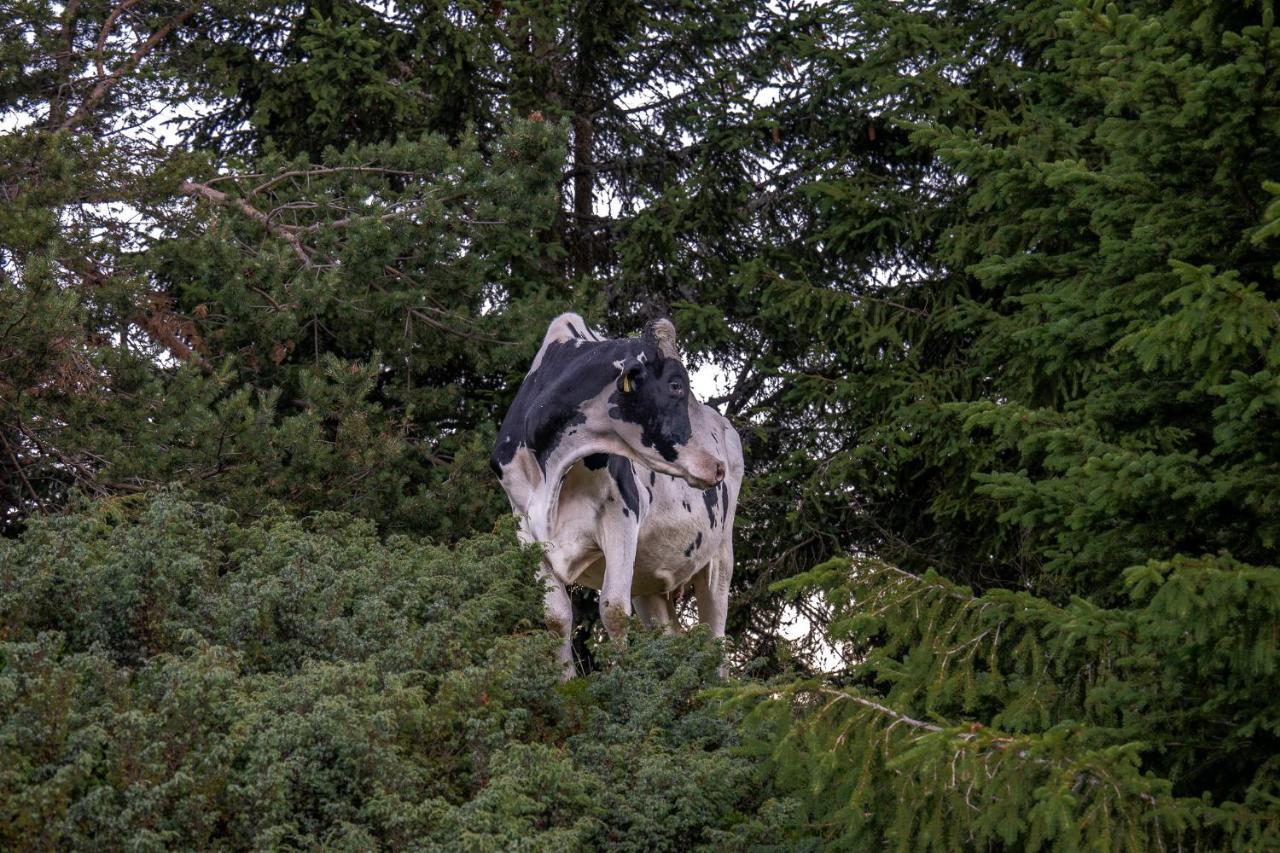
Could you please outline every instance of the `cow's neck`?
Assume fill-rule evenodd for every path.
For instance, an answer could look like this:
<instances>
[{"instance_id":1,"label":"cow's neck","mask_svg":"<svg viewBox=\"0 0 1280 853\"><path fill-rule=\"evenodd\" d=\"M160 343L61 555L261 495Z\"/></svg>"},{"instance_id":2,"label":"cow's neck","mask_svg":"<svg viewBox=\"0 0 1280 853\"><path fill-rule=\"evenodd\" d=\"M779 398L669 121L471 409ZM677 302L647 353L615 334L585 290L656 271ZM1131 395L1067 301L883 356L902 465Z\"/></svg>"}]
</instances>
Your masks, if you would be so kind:
<instances>
[{"instance_id":1,"label":"cow's neck","mask_svg":"<svg viewBox=\"0 0 1280 853\"><path fill-rule=\"evenodd\" d=\"M577 441L568 446L563 442L543 459L544 480L532 493L528 515L531 531L537 540L544 542L550 541L556 525L560 494L564 479L570 468L585 457L595 454L616 454L630 457L631 453L625 443L612 433L590 437L583 441Z\"/></svg>"}]
</instances>

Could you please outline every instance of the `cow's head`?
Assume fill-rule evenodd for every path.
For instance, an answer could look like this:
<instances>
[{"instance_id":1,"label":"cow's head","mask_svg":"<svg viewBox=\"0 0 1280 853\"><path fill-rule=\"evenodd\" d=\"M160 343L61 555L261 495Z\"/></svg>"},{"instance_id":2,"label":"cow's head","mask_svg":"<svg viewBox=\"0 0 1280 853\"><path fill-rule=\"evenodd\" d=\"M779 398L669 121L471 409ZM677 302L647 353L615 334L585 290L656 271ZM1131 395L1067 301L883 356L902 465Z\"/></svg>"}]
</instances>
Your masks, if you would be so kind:
<instances>
[{"instance_id":1,"label":"cow's head","mask_svg":"<svg viewBox=\"0 0 1280 853\"><path fill-rule=\"evenodd\" d=\"M712 437L711 424L705 421L705 409L691 393L688 373L681 361L676 344L676 330L669 320L662 319L647 324L637 350L615 364L619 371L613 392L609 397L609 417L615 424L615 431L641 463L657 471L682 478L696 488L705 489L719 483L726 473L721 449Z\"/></svg>"}]
</instances>

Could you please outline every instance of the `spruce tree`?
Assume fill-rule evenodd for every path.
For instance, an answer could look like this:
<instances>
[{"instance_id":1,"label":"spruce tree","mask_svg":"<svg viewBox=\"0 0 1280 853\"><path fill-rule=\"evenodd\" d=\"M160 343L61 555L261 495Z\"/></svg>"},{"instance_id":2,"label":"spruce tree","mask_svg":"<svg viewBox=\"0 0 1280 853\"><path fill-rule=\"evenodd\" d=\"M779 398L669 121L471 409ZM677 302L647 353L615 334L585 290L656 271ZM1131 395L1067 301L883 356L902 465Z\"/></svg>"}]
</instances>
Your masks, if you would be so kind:
<instances>
[{"instance_id":1,"label":"spruce tree","mask_svg":"<svg viewBox=\"0 0 1280 853\"><path fill-rule=\"evenodd\" d=\"M807 807L797 830L850 849L889 842L902 849L985 847L1262 849L1276 845L1276 564L1270 507L1276 495L1268 428L1277 295L1268 181L1275 175L1276 52L1271 4L1161 3L1083 7L1037 2L1007 6L854 3L838 55L853 56L840 90L850 104L876 114L873 134L893 160L886 176L857 156L811 191L829 201L822 239L834 261L774 280L775 305L815 344L789 372L788 404L823 426L800 457L810 473L796 517L808 527L839 530L853 552L780 586L802 598L817 591L831 612L830 634L851 663L833 679L755 690L762 745ZM890 278L843 284L839 272L886 265L883 245L899 254Z\"/></svg>"}]
</instances>

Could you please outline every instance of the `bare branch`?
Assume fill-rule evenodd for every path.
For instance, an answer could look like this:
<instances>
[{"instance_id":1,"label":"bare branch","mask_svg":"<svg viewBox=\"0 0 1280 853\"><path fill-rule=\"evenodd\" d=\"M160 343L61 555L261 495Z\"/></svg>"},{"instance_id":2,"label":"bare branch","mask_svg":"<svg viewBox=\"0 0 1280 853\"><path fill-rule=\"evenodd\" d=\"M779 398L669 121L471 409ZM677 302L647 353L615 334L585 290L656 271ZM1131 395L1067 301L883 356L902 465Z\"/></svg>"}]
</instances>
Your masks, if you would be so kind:
<instances>
[{"instance_id":1,"label":"bare branch","mask_svg":"<svg viewBox=\"0 0 1280 853\"><path fill-rule=\"evenodd\" d=\"M0 430L0 439L3 443L7 453L12 462L15 471L27 489L32 501L38 506L42 505L37 493L23 470L23 467L7 438L4 434L3 430Z\"/></svg>"},{"instance_id":2,"label":"bare branch","mask_svg":"<svg viewBox=\"0 0 1280 853\"><path fill-rule=\"evenodd\" d=\"M98 76L101 78L106 76L102 60L105 44L116 19L124 12L137 3L140 0L124 0L124 2L113 8L102 28L96 45L95 60Z\"/></svg>"},{"instance_id":3,"label":"bare branch","mask_svg":"<svg viewBox=\"0 0 1280 853\"><path fill-rule=\"evenodd\" d=\"M308 178L341 173L368 173L405 176L412 176L420 173L412 171L390 169L373 166L343 166L341 167L319 167L312 169L286 171L275 176L258 186L252 189L246 194L246 198L251 198L273 187L283 181L297 177L304 177ZM264 177L263 173L239 176L224 176L214 180L234 180Z\"/></svg>"},{"instance_id":4,"label":"bare branch","mask_svg":"<svg viewBox=\"0 0 1280 853\"><path fill-rule=\"evenodd\" d=\"M108 75L101 79L73 115L60 126L59 130L68 130L83 122L128 72L134 68L138 62L154 50L156 46L189 18L201 6L201 0L193 4L158 29L145 41L122 63Z\"/></svg>"},{"instance_id":5,"label":"bare branch","mask_svg":"<svg viewBox=\"0 0 1280 853\"><path fill-rule=\"evenodd\" d=\"M362 216L351 216L325 222L317 222L307 226L298 226L299 231L307 233L314 233L329 228L341 229L350 227L353 223L374 220L383 224L408 216L426 209L424 204L386 213L376 217ZM472 224L495 224L487 222L479 222L466 220Z\"/></svg>"},{"instance_id":6,"label":"bare branch","mask_svg":"<svg viewBox=\"0 0 1280 853\"><path fill-rule=\"evenodd\" d=\"M407 308L407 316L411 317L425 323L431 327L454 336L469 340L475 340L502 345L514 345L516 342L504 340L481 332L470 332L460 328L456 325L462 318L441 309L424 306ZM408 283L413 283L412 279L390 265L385 265L384 269L389 275ZM455 325L450 325L427 315L424 311L430 311L446 319L454 321Z\"/></svg>"}]
</instances>

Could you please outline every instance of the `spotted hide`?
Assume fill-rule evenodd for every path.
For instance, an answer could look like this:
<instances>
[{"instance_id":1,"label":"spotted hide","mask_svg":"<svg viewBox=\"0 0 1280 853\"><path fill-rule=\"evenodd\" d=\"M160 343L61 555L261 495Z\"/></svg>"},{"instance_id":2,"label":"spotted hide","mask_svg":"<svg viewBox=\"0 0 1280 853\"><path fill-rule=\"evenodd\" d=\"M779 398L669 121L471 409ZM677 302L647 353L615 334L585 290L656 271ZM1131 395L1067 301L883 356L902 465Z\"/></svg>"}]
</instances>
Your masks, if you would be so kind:
<instances>
[{"instance_id":1,"label":"spotted hide","mask_svg":"<svg viewBox=\"0 0 1280 853\"><path fill-rule=\"evenodd\" d=\"M633 607L644 620L674 630L675 618L669 594L693 583L700 617L717 637L723 636L732 566L732 526L744 467L739 436L726 419L694 398L677 348L674 325L664 319L649 324L639 339L610 340L593 333L578 314L564 314L553 321L502 425L491 463L519 519L522 539L543 544L545 557L541 567L547 625L562 638L559 654L567 676L572 674L572 610L567 586L578 583L600 590L601 621L612 638L622 639Z\"/></svg>"}]
</instances>

